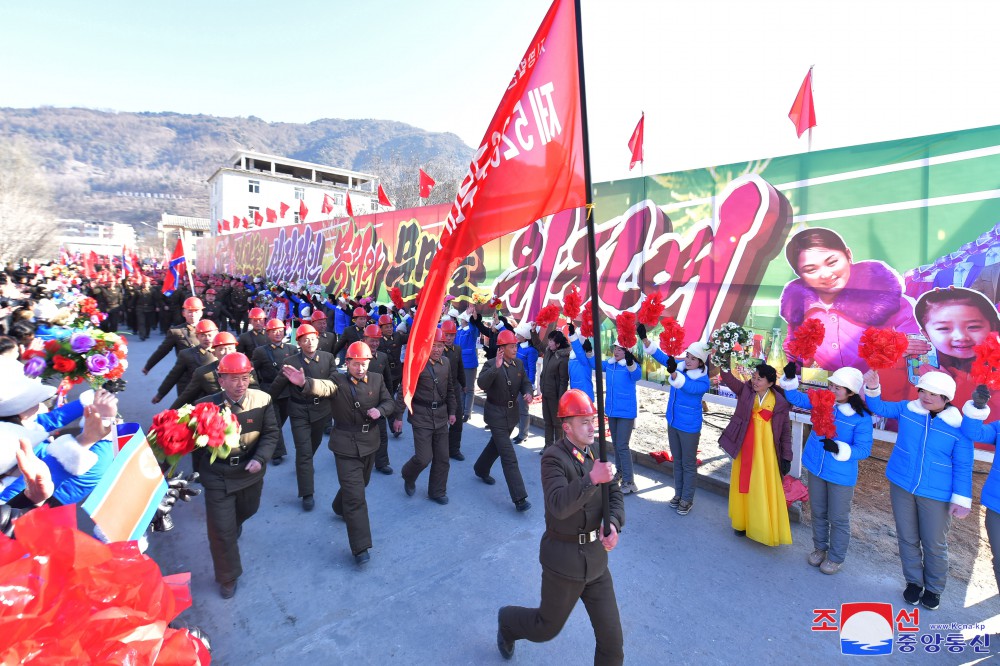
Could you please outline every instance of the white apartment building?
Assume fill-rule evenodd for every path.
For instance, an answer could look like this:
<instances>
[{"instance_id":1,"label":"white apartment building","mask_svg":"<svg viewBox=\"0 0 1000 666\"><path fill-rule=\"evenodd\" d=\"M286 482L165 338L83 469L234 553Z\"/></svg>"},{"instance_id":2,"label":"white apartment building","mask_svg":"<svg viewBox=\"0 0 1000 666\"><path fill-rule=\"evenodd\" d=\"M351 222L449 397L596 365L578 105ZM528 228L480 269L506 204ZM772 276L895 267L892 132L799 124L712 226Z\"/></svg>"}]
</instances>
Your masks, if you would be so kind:
<instances>
[{"instance_id":1,"label":"white apartment building","mask_svg":"<svg viewBox=\"0 0 1000 666\"><path fill-rule=\"evenodd\" d=\"M292 225L300 222L300 202L304 202L308 211L305 221L309 222L347 216L346 196L349 191L353 211L355 216L394 209L378 205L377 195L378 177L374 175L250 151L241 150L236 153L207 180L210 186L210 230L213 235L218 234L218 222L225 219L232 223L233 218L247 218L253 230L255 213L265 219L264 226ZM278 214L276 222L267 223L268 208ZM324 198L332 205L332 212L322 213ZM288 207L284 217L279 216L283 204Z\"/></svg>"},{"instance_id":2,"label":"white apartment building","mask_svg":"<svg viewBox=\"0 0 1000 666\"><path fill-rule=\"evenodd\" d=\"M107 221L88 221L77 219L56 219L62 232L56 239L57 243L68 252L73 253L78 252L85 253L93 251L102 256L119 256L123 246L131 250L136 248L137 242L135 230L131 225Z\"/></svg>"}]
</instances>

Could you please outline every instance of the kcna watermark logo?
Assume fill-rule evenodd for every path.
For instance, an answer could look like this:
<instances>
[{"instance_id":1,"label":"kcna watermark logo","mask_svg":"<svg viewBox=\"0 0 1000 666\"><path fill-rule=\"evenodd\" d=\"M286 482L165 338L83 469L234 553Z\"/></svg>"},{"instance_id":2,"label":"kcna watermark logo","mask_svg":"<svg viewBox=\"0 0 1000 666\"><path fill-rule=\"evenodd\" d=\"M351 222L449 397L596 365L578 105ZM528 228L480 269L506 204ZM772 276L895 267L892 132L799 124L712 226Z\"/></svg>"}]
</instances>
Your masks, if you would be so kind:
<instances>
[{"instance_id":1,"label":"kcna watermark logo","mask_svg":"<svg viewBox=\"0 0 1000 666\"><path fill-rule=\"evenodd\" d=\"M930 624L922 634L919 626L920 608L905 607L894 610L892 604L881 602L851 602L840 605L839 614L837 608L823 609L813 609L812 631L839 631L842 655L887 655L896 650L901 653L912 653L920 649L929 654L935 654L944 651L955 654L967 651L973 654L990 654L990 634L974 635L967 642L961 631L966 630L985 631L985 626L981 624L962 624L958 623Z\"/></svg>"}]
</instances>

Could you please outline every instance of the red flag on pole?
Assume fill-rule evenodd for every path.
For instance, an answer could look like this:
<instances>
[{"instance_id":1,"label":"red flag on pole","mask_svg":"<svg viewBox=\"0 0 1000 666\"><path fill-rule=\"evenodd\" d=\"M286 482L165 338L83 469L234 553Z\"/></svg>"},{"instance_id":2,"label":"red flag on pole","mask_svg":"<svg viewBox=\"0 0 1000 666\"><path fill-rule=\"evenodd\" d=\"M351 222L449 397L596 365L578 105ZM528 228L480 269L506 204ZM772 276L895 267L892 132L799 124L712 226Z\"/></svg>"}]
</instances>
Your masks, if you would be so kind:
<instances>
[{"instance_id":1,"label":"red flag on pole","mask_svg":"<svg viewBox=\"0 0 1000 666\"><path fill-rule=\"evenodd\" d=\"M630 171L639 162L643 162L643 143L644 121L644 112L643 112L637 125L631 136L628 145L631 152Z\"/></svg>"},{"instance_id":2,"label":"red flag on pole","mask_svg":"<svg viewBox=\"0 0 1000 666\"><path fill-rule=\"evenodd\" d=\"M165 273L162 288L162 293L168 296L177 289L181 282L186 271L186 263L182 240L178 239L171 257L168 262L167 269Z\"/></svg>"},{"instance_id":3,"label":"red flag on pole","mask_svg":"<svg viewBox=\"0 0 1000 666\"><path fill-rule=\"evenodd\" d=\"M299 214L300 222L304 222L306 217L308 213L308 209L305 204L304 200L300 200L299 209Z\"/></svg>"},{"instance_id":4,"label":"red flag on pole","mask_svg":"<svg viewBox=\"0 0 1000 666\"><path fill-rule=\"evenodd\" d=\"M245 229L249 229L249 222L247 218L243 216L242 221L242 227Z\"/></svg>"},{"instance_id":5,"label":"red flag on pole","mask_svg":"<svg viewBox=\"0 0 1000 666\"><path fill-rule=\"evenodd\" d=\"M800 138L804 132L817 125L813 100L812 85L812 68L811 66L802 83L790 110L788 116L795 126L798 138Z\"/></svg>"},{"instance_id":6,"label":"red flag on pole","mask_svg":"<svg viewBox=\"0 0 1000 666\"><path fill-rule=\"evenodd\" d=\"M419 189L421 198L428 198L430 195L432 190L436 183L421 167L419 170Z\"/></svg>"},{"instance_id":7,"label":"red flag on pole","mask_svg":"<svg viewBox=\"0 0 1000 666\"><path fill-rule=\"evenodd\" d=\"M254 212L254 216L253 214L255 225L259 227L262 226L264 219L259 210Z\"/></svg>"},{"instance_id":8,"label":"red flag on pole","mask_svg":"<svg viewBox=\"0 0 1000 666\"><path fill-rule=\"evenodd\" d=\"M280 212L279 213L281 218L284 218L288 210L289 210L289 206L283 202L281 202L279 208Z\"/></svg>"},{"instance_id":9,"label":"red flag on pole","mask_svg":"<svg viewBox=\"0 0 1000 666\"><path fill-rule=\"evenodd\" d=\"M218 220L217 223L217 234L221 234L223 230L222 220Z\"/></svg>"},{"instance_id":10,"label":"red flag on pole","mask_svg":"<svg viewBox=\"0 0 1000 666\"><path fill-rule=\"evenodd\" d=\"M346 207L347 215L352 218L354 217L354 214L349 192L346 195Z\"/></svg>"},{"instance_id":11,"label":"red flag on pole","mask_svg":"<svg viewBox=\"0 0 1000 666\"><path fill-rule=\"evenodd\" d=\"M390 201L383 187L380 182L377 189L378 197L378 201L379 205L388 207L392 207L393 205Z\"/></svg>"},{"instance_id":12,"label":"red flag on pole","mask_svg":"<svg viewBox=\"0 0 1000 666\"><path fill-rule=\"evenodd\" d=\"M427 361L450 280L461 262L486 242L522 228L547 215L586 206L586 194L575 10L574 0L554 0L522 59L525 69L517 68L459 187L457 196L447 217L423 287L420 302L410 334L404 366L403 388L405 402L410 405L419 375ZM522 125L512 119L525 119Z\"/></svg>"},{"instance_id":13,"label":"red flag on pole","mask_svg":"<svg viewBox=\"0 0 1000 666\"><path fill-rule=\"evenodd\" d=\"M328 194L324 194L323 202L321 209L321 213L326 214L330 213L333 209L333 205L330 197Z\"/></svg>"},{"instance_id":14,"label":"red flag on pole","mask_svg":"<svg viewBox=\"0 0 1000 666\"><path fill-rule=\"evenodd\" d=\"M224 231L229 231L230 229L230 224L228 220L228 219L223 218L221 221L221 229Z\"/></svg>"},{"instance_id":15,"label":"red flag on pole","mask_svg":"<svg viewBox=\"0 0 1000 666\"><path fill-rule=\"evenodd\" d=\"M272 223L276 222L277 218L277 214L275 210L270 208L266 208L266 220L268 223Z\"/></svg>"},{"instance_id":16,"label":"red flag on pole","mask_svg":"<svg viewBox=\"0 0 1000 666\"><path fill-rule=\"evenodd\" d=\"M234 231L239 229L241 225L241 222L239 217L234 215L232 226L232 230Z\"/></svg>"}]
</instances>

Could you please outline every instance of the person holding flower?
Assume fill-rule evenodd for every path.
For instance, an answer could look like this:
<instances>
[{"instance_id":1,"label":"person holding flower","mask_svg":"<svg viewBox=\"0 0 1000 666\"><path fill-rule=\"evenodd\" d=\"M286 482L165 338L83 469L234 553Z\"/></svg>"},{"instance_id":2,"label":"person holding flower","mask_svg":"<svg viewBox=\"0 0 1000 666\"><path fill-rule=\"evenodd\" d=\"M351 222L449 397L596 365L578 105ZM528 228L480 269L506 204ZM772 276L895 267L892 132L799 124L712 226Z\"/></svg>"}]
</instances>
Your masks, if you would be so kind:
<instances>
[{"instance_id":1,"label":"person holding flower","mask_svg":"<svg viewBox=\"0 0 1000 666\"><path fill-rule=\"evenodd\" d=\"M988 424L983 422L989 417L991 410L988 404L992 394L986 385L978 385L972 394L972 399L965 404L962 410L964 416L961 428L963 435L976 442L982 442L996 446L1000 441L1000 421L994 421ZM991 463L990 473L982 487L980 501L986 509L985 525L991 550L993 568L997 585L1000 590L1000 534L1000 466Z\"/></svg>"},{"instance_id":2,"label":"person holding flower","mask_svg":"<svg viewBox=\"0 0 1000 666\"><path fill-rule=\"evenodd\" d=\"M814 403L813 390L807 396L798 390L799 385L794 362L784 367L784 378L778 383L785 391L785 397L792 406L813 411L813 429L803 448L802 463L810 473L809 490L814 549L807 559L809 565L820 568L821 573L832 575L837 573L845 560L851 536L850 511L858 475L858 462L870 456L873 440L873 430L871 414L860 395L864 382L861 371L851 367L840 368L829 377L829 392L833 394L834 409L828 407L824 415L817 414L820 405ZM819 424L821 418L832 419L836 434L832 436L821 436Z\"/></svg>"}]
</instances>

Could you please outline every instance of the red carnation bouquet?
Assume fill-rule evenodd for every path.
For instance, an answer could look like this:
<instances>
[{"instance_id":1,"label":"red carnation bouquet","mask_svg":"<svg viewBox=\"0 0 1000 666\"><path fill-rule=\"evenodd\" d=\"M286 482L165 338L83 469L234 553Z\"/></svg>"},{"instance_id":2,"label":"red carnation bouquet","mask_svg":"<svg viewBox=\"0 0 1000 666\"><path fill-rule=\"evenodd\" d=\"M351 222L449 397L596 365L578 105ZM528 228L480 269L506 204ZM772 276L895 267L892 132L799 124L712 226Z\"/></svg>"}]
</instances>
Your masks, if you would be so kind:
<instances>
[{"instance_id":1,"label":"red carnation bouquet","mask_svg":"<svg viewBox=\"0 0 1000 666\"><path fill-rule=\"evenodd\" d=\"M978 384L984 384L992 391L1000 390L1000 335L993 333L980 345L974 347L975 358L970 371L972 379Z\"/></svg>"},{"instance_id":2,"label":"red carnation bouquet","mask_svg":"<svg viewBox=\"0 0 1000 666\"><path fill-rule=\"evenodd\" d=\"M663 329L659 337L659 348L666 354L670 356L677 357L683 353L684 349L685 332L683 327L673 317L668 317L663 319L660 323Z\"/></svg>"},{"instance_id":3,"label":"red carnation bouquet","mask_svg":"<svg viewBox=\"0 0 1000 666\"><path fill-rule=\"evenodd\" d=\"M831 390L813 389L808 391L808 397L812 406L811 413L812 430L819 438L832 438L836 436L836 426L834 420L834 411L836 397Z\"/></svg>"},{"instance_id":4,"label":"red carnation bouquet","mask_svg":"<svg viewBox=\"0 0 1000 666\"><path fill-rule=\"evenodd\" d=\"M389 295L392 302L396 309L400 309L404 308L405 304L402 294L401 289L397 286L393 286L389 291Z\"/></svg>"},{"instance_id":5,"label":"red carnation bouquet","mask_svg":"<svg viewBox=\"0 0 1000 666\"><path fill-rule=\"evenodd\" d=\"M566 293L564 297L562 314L570 321L575 321L580 315L582 307L582 295L579 289L576 285L572 285Z\"/></svg>"},{"instance_id":6,"label":"red carnation bouquet","mask_svg":"<svg viewBox=\"0 0 1000 666\"><path fill-rule=\"evenodd\" d=\"M905 334L897 331L893 328L885 329L870 327L863 332L858 345L858 354L872 369L881 370L895 366L902 357L908 346L908 340Z\"/></svg>"},{"instance_id":7,"label":"red carnation bouquet","mask_svg":"<svg viewBox=\"0 0 1000 666\"><path fill-rule=\"evenodd\" d=\"M239 447L240 425L228 406L221 407L209 402L192 405L185 405L178 410L167 410L155 415L147 439L157 459L170 464L169 476L181 458L199 448L207 448L211 454L211 463L218 459L228 459L231 449Z\"/></svg>"},{"instance_id":8,"label":"red carnation bouquet","mask_svg":"<svg viewBox=\"0 0 1000 666\"><path fill-rule=\"evenodd\" d=\"M616 326L618 334L618 340L625 348L632 348L637 344L636 325L637 321L635 313L626 311L619 314L615 319Z\"/></svg>"},{"instance_id":9,"label":"red carnation bouquet","mask_svg":"<svg viewBox=\"0 0 1000 666\"><path fill-rule=\"evenodd\" d=\"M813 358L818 348L822 343L825 337L825 327L821 321L817 319L810 318L805 320L800 326L796 328L788 342L788 352L794 357L804 362Z\"/></svg>"},{"instance_id":10,"label":"red carnation bouquet","mask_svg":"<svg viewBox=\"0 0 1000 666\"><path fill-rule=\"evenodd\" d=\"M593 322L592 305L593 301L586 304L583 308L580 331L582 336L586 338L592 337L594 333Z\"/></svg>"},{"instance_id":11,"label":"red carnation bouquet","mask_svg":"<svg viewBox=\"0 0 1000 666\"><path fill-rule=\"evenodd\" d=\"M540 330L557 321L560 314L560 308L555 305L547 305L540 310L536 316L535 322Z\"/></svg>"},{"instance_id":12,"label":"red carnation bouquet","mask_svg":"<svg viewBox=\"0 0 1000 666\"><path fill-rule=\"evenodd\" d=\"M663 296L659 292L646 295L640 306L637 316L638 323L642 324L648 328L654 328L656 325L665 308L663 304Z\"/></svg>"}]
</instances>

